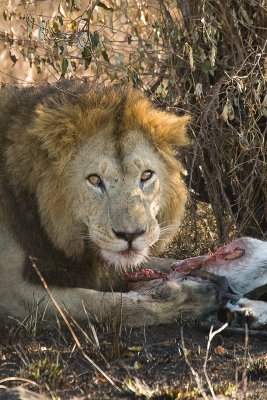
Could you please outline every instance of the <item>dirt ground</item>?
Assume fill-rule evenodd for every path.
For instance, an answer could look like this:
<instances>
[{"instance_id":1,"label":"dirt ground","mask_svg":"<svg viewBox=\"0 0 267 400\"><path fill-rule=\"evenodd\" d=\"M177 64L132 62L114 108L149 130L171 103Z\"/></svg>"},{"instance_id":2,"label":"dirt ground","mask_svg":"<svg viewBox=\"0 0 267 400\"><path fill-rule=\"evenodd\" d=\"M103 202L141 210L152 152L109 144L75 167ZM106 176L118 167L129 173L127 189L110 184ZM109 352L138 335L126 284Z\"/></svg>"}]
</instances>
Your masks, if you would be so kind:
<instances>
[{"instance_id":1,"label":"dirt ground","mask_svg":"<svg viewBox=\"0 0 267 400\"><path fill-rule=\"evenodd\" d=\"M95 330L92 326L84 326L82 331L77 326L75 330L82 347L77 349L68 330L62 327L44 329L37 327L26 328L16 326L11 331L3 330L0 351L0 393L7 387L22 385L46 396L51 399L156 399L200 399L214 391L214 398L267 400L267 343L263 339L248 337L248 344L244 335L228 335L219 333L213 338L207 358L208 333L195 326L182 327L177 323L170 325L128 330L115 335L114 331L103 331L103 327ZM207 361L205 378L205 358Z\"/></svg>"}]
</instances>

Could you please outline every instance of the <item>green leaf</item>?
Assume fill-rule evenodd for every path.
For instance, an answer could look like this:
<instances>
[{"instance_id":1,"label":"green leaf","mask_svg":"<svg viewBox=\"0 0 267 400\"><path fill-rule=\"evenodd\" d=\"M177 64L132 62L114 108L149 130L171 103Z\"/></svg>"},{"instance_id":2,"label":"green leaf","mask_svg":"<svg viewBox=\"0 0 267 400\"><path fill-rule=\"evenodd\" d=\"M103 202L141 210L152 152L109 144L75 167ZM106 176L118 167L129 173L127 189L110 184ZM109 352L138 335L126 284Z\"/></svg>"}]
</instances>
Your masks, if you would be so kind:
<instances>
[{"instance_id":1,"label":"green leaf","mask_svg":"<svg viewBox=\"0 0 267 400\"><path fill-rule=\"evenodd\" d=\"M105 49L104 51L103 49L102 54L102 55L104 59L107 63L110 63L110 60L108 55Z\"/></svg>"},{"instance_id":2,"label":"green leaf","mask_svg":"<svg viewBox=\"0 0 267 400\"><path fill-rule=\"evenodd\" d=\"M59 15L58 14L57 18L61 26L62 26L64 22L61 16Z\"/></svg>"},{"instance_id":3,"label":"green leaf","mask_svg":"<svg viewBox=\"0 0 267 400\"><path fill-rule=\"evenodd\" d=\"M209 60L206 59L203 63L202 66L202 71L208 74L211 67L210 64Z\"/></svg>"},{"instance_id":4,"label":"green leaf","mask_svg":"<svg viewBox=\"0 0 267 400\"><path fill-rule=\"evenodd\" d=\"M4 20L7 21L8 17L8 15L7 10L4 10L3 13Z\"/></svg>"},{"instance_id":5,"label":"green leaf","mask_svg":"<svg viewBox=\"0 0 267 400\"><path fill-rule=\"evenodd\" d=\"M209 74L212 76L214 76L214 74L217 68L215 67L217 66L211 66L211 64L209 60L207 58L203 63L201 68L204 73Z\"/></svg>"},{"instance_id":6,"label":"green leaf","mask_svg":"<svg viewBox=\"0 0 267 400\"><path fill-rule=\"evenodd\" d=\"M53 30L56 32L60 31L59 30L59 26L57 22L55 20L53 23Z\"/></svg>"},{"instance_id":7,"label":"green leaf","mask_svg":"<svg viewBox=\"0 0 267 400\"><path fill-rule=\"evenodd\" d=\"M68 68L68 65L69 63L67 59L63 59L61 68L62 72L61 71L61 76L64 77Z\"/></svg>"},{"instance_id":8,"label":"green leaf","mask_svg":"<svg viewBox=\"0 0 267 400\"><path fill-rule=\"evenodd\" d=\"M82 57L84 61L85 70L86 69L89 67L89 66L92 60L92 56L90 48L86 47L85 47L81 53Z\"/></svg>"},{"instance_id":9,"label":"green leaf","mask_svg":"<svg viewBox=\"0 0 267 400\"><path fill-rule=\"evenodd\" d=\"M100 42L100 37L98 33L98 32L95 31L92 35L91 33L91 41L93 49L95 49Z\"/></svg>"},{"instance_id":10,"label":"green leaf","mask_svg":"<svg viewBox=\"0 0 267 400\"><path fill-rule=\"evenodd\" d=\"M62 44L58 45L56 42L56 44L58 48L58 55L63 55L65 52L66 54L67 48L66 44Z\"/></svg>"},{"instance_id":11,"label":"green leaf","mask_svg":"<svg viewBox=\"0 0 267 400\"><path fill-rule=\"evenodd\" d=\"M81 1L79 0L73 0L72 3L72 8L77 9L75 10L80 10L81 8Z\"/></svg>"}]
</instances>

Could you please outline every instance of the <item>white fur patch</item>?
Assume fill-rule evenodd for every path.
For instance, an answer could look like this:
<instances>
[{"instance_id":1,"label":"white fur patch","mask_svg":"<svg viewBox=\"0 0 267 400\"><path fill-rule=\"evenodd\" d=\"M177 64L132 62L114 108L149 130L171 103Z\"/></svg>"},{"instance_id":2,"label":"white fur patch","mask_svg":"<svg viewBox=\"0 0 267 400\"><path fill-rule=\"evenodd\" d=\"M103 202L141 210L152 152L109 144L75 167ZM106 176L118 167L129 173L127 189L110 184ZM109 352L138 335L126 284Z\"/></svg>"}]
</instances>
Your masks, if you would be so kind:
<instances>
[{"instance_id":1,"label":"white fur patch","mask_svg":"<svg viewBox=\"0 0 267 400\"><path fill-rule=\"evenodd\" d=\"M263 301L261 301L251 300L246 298L242 298L235 304L231 304L231 301L228 302L226 306L231 312L236 312L245 316L250 316L253 320L251 324L252 329L253 328L257 328L264 327L267 325L267 303Z\"/></svg>"},{"instance_id":2,"label":"white fur patch","mask_svg":"<svg viewBox=\"0 0 267 400\"><path fill-rule=\"evenodd\" d=\"M116 268L121 268L126 269L130 267L134 267L139 265L140 264L145 261L148 255L148 251L147 250L143 250L137 253L133 251L128 255L123 255L119 253L114 252L107 250L103 250L102 248L101 253L101 255L108 265L113 266Z\"/></svg>"},{"instance_id":3,"label":"white fur patch","mask_svg":"<svg viewBox=\"0 0 267 400\"><path fill-rule=\"evenodd\" d=\"M239 258L232 260L225 260L216 264L215 266L207 267L207 271L226 277L232 290L237 294L245 294L258 287L267 283L267 242L248 237L244 237L239 240L241 240L245 249L245 254Z\"/></svg>"}]
</instances>

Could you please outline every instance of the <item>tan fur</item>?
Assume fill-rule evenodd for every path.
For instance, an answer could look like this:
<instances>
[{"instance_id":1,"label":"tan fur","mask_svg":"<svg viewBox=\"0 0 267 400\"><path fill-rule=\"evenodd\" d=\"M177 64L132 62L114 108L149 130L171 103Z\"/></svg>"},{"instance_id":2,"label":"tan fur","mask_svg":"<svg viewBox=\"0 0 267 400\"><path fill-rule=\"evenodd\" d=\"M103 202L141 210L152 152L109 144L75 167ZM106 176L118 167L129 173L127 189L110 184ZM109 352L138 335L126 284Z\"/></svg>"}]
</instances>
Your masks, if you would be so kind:
<instances>
[{"instance_id":1,"label":"tan fur","mask_svg":"<svg viewBox=\"0 0 267 400\"><path fill-rule=\"evenodd\" d=\"M8 235L25 259L30 255L36 258L38 266L48 282L54 285L68 287L75 285L104 290L112 283L104 284L106 273L116 275L117 267L126 268L139 263L149 254L162 250L173 237L183 216L187 193L180 175L181 167L175 156L176 146L187 145L186 127L189 120L188 116L180 117L158 110L138 91L131 89L91 88L83 84L68 83L52 87L41 87L36 90L17 91L6 89L1 92L0 121L1 169L0 192L3 200L1 206L1 223L5 228L4 244ZM143 232L132 240L132 249L127 241L117 236L114 232ZM100 175L106 189L92 186L86 178L92 174ZM33 280L29 264L24 262L24 271L21 265L14 266L26 280ZM146 170L155 171L149 182L141 183L141 174ZM7 255L5 251L5 266L0 258L0 271L8 271ZM113 289L120 286L117 276ZM0 272L7 279L8 272Z\"/></svg>"}]
</instances>

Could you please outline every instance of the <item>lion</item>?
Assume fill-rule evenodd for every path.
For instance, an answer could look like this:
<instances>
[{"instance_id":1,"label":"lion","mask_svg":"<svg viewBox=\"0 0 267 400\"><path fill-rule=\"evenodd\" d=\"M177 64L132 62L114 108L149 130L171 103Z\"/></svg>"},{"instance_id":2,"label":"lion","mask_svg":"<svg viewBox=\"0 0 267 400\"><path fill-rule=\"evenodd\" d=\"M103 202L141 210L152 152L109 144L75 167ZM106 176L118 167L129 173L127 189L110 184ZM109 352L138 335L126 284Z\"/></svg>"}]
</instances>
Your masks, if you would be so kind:
<instances>
[{"instance_id":1,"label":"lion","mask_svg":"<svg viewBox=\"0 0 267 400\"><path fill-rule=\"evenodd\" d=\"M185 312L198 313L212 296L216 296L215 289L208 284L199 291L194 291L200 282L187 280L182 287L172 282L166 283L168 290L156 300L148 293L139 293L125 290L123 277L125 270L137 268L151 256L163 250L175 235L182 219L187 198L187 190L181 176L182 168L176 156L177 148L188 143L186 131L190 117L173 115L155 108L141 92L131 88L95 86L86 83L64 82L55 84L41 85L35 88L5 88L1 90L0 121L0 226L0 302L1 314L22 319L26 317L33 300L46 311L46 316L51 319L55 312L53 303L40 301L48 295L35 270L41 275L51 290L54 299L69 310L75 319L85 319L85 307L96 320L111 323L119 312L125 325L136 326L171 322Z\"/></svg>"}]
</instances>

